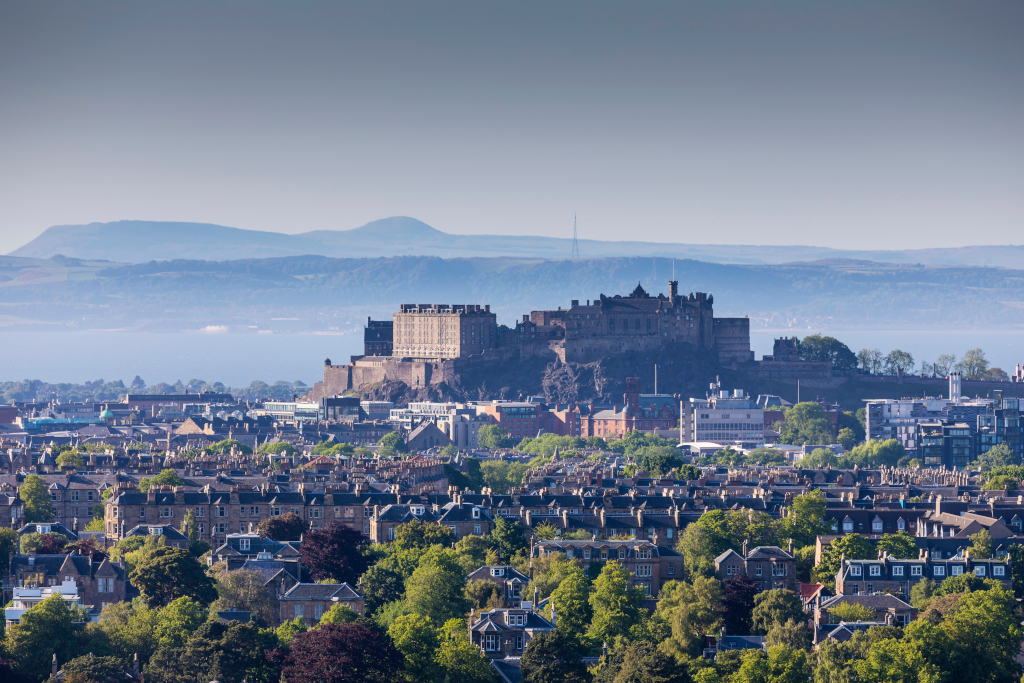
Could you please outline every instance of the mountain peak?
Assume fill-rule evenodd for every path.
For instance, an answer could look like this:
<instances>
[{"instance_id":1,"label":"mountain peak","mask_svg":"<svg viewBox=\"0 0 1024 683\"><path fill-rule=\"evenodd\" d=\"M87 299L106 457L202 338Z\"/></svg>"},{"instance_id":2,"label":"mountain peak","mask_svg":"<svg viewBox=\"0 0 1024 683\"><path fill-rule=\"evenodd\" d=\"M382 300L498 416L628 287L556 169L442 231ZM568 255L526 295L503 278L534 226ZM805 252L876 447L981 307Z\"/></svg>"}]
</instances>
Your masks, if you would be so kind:
<instances>
[{"instance_id":1,"label":"mountain peak","mask_svg":"<svg viewBox=\"0 0 1024 683\"><path fill-rule=\"evenodd\" d=\"M440 231L417 219L405 216L395 216L372 221L360 227L350 230L349 233L364 234L372 234L378 236L407 239L414 239L446 237L447 233Z\"/></svg>"}]
</instances>

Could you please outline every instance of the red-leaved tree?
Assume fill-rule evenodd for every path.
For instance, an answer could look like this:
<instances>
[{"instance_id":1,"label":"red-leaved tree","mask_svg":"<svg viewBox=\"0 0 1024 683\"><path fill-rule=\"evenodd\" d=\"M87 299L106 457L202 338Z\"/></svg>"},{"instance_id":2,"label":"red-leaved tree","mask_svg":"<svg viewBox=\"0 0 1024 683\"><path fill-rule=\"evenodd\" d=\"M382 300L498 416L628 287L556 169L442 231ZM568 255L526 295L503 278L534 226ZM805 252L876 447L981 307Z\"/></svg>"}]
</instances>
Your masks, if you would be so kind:
<instances>
[{"instance_id":1,"label":"red-leaved tree","mask_svg":"<svg viewBox=\"0 0 1024 683\"><path fill-rule=\"evenodd\" d=\"M306 535L300 548L302 564L308 569L313 580L331 579L355 585L358 579L368 568L367 559L360 553L360 547L368 543L369 539L359 532L336 521L322 528L311 531Z\"/></svg>"},{"instance_id":2,"label":"red-leaved tree","mask_svg":"<svg viewBox=\"0 0 1024 683\"><path fill-rule=\"evenodd\" d=\"M291 641L290 648L282 654L284 678L290 683L396 683L403 681L404 657L390 641L364 626L351 624L326 624L298 635Z\"/></svg>"}]
</instances>

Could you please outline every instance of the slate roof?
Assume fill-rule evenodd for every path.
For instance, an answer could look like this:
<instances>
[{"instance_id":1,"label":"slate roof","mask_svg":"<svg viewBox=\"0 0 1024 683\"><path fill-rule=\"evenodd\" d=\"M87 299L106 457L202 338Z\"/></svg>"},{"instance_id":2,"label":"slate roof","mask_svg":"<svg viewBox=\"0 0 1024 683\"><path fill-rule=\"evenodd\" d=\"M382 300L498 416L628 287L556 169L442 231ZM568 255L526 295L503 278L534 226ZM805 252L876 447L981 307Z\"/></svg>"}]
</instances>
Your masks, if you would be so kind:
<instances>
[{"instance_id":1,"label":"slate roof","mask_svg":"<svg viewBox=\"0 0 1024 683\"><path fill-rule=\"evenodd\" d=\"M546 631L555 628L548 620L535 611L513 608L498 608L480 614L478 620L470 626L472 632L489 632L506 631L537 630ZM508 626L504 615L509 612L526 614L525 626Z\"/></svg>"},{"instance_id":2,"label":"slate roof","mask_svg":"<svg viewBox=\"0 0 1024 683\"><path fill-rule=\"evenodd\" d=\"M297 583L280 599L285 600L331 600L335 598L346 601L362 599L362 596L346 583L330 584L306 583Z\"/></svg>"},{"instance_id":3,"label":"slate roof","mask_svg":"<svg viewBox=\"0 0 1024 683\"><path fill-rule=\"evenodd\" d=\"M126 537L130 536L141 535L146 536L150 535L150 528L160 528L162 536L169 541L177 541L188 542L189 539L171 525L157 525L139 524L124 534Z\"/></svg>"},{"instance_id":4,"label":"slate roof","mask_svg":"<svg viewBox=\"0 0 1024 683\"><path fill-rule=\"evenodd\" d=\"M885 593L877 593L866 595L837 595L822 601L822 609L828 609L843 604L858 604L879 611L884 611L888 609L905 610L913 609L911 605L893 595Z\"/></svg>"}]
</instances>

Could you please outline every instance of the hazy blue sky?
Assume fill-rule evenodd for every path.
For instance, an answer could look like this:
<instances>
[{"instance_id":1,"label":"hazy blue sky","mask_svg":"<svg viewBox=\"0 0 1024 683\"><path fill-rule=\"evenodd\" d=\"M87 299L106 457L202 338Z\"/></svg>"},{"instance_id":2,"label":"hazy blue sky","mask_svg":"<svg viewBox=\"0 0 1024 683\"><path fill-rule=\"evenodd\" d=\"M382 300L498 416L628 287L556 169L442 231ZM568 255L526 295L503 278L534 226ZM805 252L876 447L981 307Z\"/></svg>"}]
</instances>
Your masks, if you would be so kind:
<instances>
[{"instance_id":1,"label":"hazy blue sky","mask_svg":"<svg viewBox=\"0 0 1024 683\"><path fill-rule=\"evenodd\" d=\"M351 228L387 215L411 215L447 232L571 235L573 211L578 212L582 237L688 242L806 244L845 247L951 246L975 243L1024 243L1024 69L1024 2L594 2L328 2L61 2L0 1L0 254L12 250L51 225L129 219L197 221L284 232Z\"/></svg>"}]
</instances>

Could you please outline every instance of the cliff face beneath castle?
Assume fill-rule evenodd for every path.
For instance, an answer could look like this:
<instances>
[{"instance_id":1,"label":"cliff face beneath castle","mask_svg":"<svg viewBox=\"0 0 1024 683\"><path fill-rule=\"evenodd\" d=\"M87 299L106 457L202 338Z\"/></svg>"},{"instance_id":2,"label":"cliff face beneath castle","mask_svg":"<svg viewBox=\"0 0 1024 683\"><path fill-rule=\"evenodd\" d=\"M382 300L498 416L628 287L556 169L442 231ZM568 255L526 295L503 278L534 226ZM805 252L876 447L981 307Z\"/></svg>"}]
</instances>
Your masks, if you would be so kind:
<instances>
[{"instance_id":1,"label":"cliff face beneath castle","mask_svg":"<svg viewBox=\"0 0 1024 683\"><path fill-rule=\"evenodd\" d=\"M411 401L457 401L525 398L529 396L542 396L549 402L566 403L595 401L617 403L622 401L626 377L639 377L643 393L654 393L654 366L658 366L658 390L662 393L681 393L688 396L702 396L720 368L715 350L701 348L685 343L667 345L655 351L614 354L590 363L564 363L554 356L511 360L457 372L441 381L423 386L412 386L405 382L386 379L380 382L360 387L357 392L366 399L393 401L399 408Z\"/></svg>"}]
</instances>

